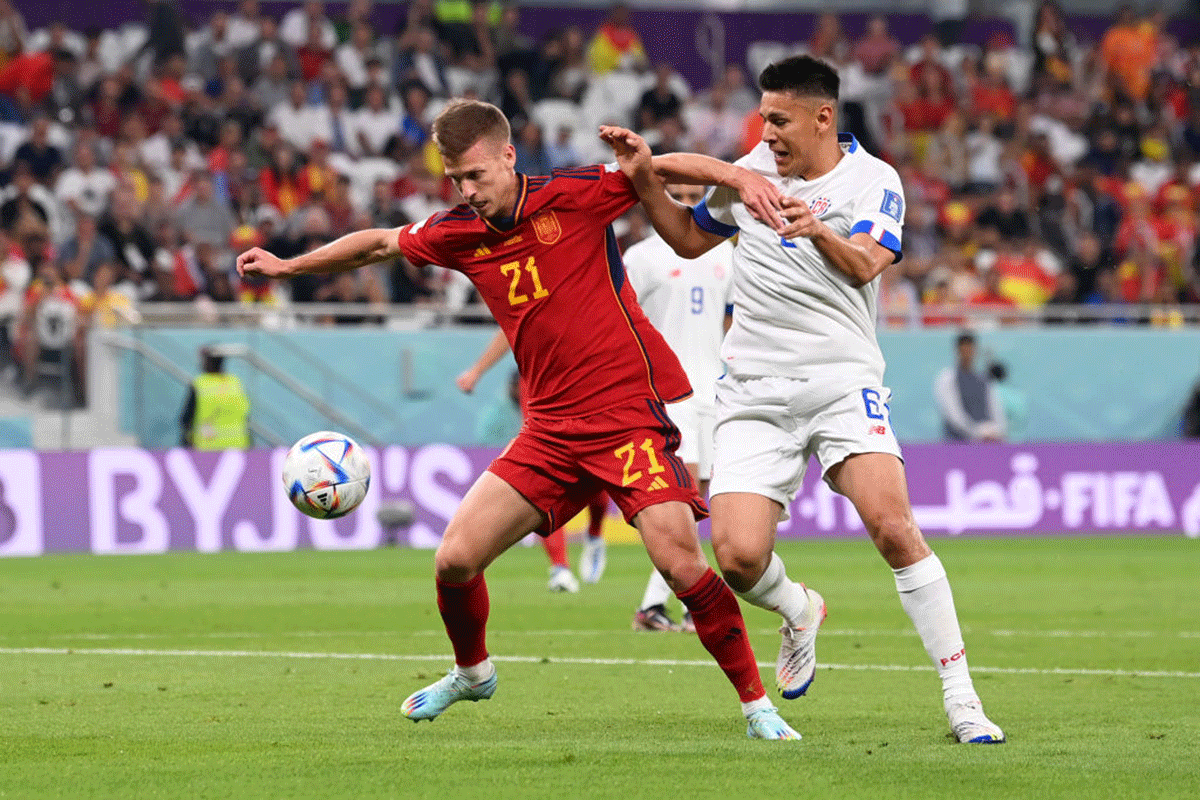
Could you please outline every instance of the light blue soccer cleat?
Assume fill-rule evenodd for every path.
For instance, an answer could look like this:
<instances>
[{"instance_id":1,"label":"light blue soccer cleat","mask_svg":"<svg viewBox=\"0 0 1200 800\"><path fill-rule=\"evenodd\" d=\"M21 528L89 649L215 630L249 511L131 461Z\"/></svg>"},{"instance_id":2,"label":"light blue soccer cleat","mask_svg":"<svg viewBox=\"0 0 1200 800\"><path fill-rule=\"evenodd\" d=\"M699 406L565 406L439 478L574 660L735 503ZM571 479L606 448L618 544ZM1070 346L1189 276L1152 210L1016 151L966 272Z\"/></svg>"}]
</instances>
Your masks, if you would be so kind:
<instances>
[{"instance_id":1,"label":"light blue soccer cleat","mask_svg":"<svg viewBox=\"0 0 1200 800\"><path fill-rule=\"evenodd\" d=\"M753 713L747 718L748 722L747 735L750 738L770 740L800 740L803 736L788 725L779 715L776 708L770 707Z\"/></svg>"},{"instance_id":2,"label":"light blue soccer cleat","mask_svg":"<svg viewBox=\"0 0 1200 800\"><path fill-rule=\"evenodd\" d=\"M819 593L801 585L809 598L805 613L806 618L804 626L796 628L785 626L780 629L782 640L776 667L776 679L777 687L785 699L795 699L805 694L815 677L816 666L815 643L818 631L826 616L827 611L825 602Z\"/></svg>"},{"instance_id":3,"label":"light blue soccer cleat","mask_svg":"<svg viewBox=\"0 0 1200 800\"><path fill-rule=\"evenodd\" d=\"M489 678L474 685L452 668L446 676L409 696L402 705L401 711L408 718L416 722L427 719L432 721L454 703L463 700L477 701L490 699L494 694L497 683L497 675L495 670Z\"/></svg>"},{"instance_id":4,"label":"light blue soccer cleat","mask_svg":"<svg viewBox=\"0 0 1200 800\"><path fill-rule=\"evenodd\" d=\"M592 584L599 582L606 568L606 543L603 537L589 537L585 538L580 559L580 573L585 583Z\"/></svg>"}]
</instances>

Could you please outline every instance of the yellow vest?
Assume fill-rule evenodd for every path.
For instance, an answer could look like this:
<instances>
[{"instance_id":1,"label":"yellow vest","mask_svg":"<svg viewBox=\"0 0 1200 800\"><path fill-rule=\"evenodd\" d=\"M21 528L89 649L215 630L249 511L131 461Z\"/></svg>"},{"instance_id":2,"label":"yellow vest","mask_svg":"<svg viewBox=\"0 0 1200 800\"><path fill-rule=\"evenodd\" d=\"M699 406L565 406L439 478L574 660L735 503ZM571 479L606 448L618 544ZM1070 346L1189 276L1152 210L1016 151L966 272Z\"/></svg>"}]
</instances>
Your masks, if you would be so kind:
<instances>
[{"instance_id":1,"label":"yellow vest","mask_svg":"<svg viewBox=\"0 0 1200 800\"><path fill-rule=\"evenodd\" d=\"M472 3L468 0L435 0L433 8L435 18L441 23L460 23L464 24L472 22ZM488 23L494 26L499 22L502 10L500 3L492 1L488 5Z\"/></svg>"},{"instance_id":2,"label":"yellow vest","mask_svg":"<svg viewBox=\"0 0 1200 800\"><path fill-rule=\"evenodd\" d=\"M192 429L192 447L197 450L247 449L251 443L248 425L249 399L236 375L221 373L203 373L193 380L196 403Z\"/></svg>"}]
</instances>

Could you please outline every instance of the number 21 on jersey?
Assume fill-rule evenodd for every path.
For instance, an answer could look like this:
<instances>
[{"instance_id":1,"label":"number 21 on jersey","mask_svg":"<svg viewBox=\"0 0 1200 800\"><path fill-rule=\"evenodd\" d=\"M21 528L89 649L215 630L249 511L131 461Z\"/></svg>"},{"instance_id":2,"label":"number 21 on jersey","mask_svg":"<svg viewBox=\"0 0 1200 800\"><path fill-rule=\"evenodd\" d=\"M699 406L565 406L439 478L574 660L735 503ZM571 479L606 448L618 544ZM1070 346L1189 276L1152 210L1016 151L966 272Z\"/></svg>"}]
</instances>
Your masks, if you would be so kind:
<instances>
[{"instance_id":1,"label":"number 21 on jersey","mask_svg":"<svg viewBox=\"0 0 1200 800\"><path fill-rule=\"evenodd\" d=\"M520 305L530 300L530 296L519 290L524 289L528 290L530 284L533 290L532 299L538 299L548 296L549 292L542 285L534 257L529 256L523 265L519 260L500 265L500 272L507 276L511 276L508 297L511 306ZM527 272L529 281L522 280Z\"/></svg>"}]
</instances>

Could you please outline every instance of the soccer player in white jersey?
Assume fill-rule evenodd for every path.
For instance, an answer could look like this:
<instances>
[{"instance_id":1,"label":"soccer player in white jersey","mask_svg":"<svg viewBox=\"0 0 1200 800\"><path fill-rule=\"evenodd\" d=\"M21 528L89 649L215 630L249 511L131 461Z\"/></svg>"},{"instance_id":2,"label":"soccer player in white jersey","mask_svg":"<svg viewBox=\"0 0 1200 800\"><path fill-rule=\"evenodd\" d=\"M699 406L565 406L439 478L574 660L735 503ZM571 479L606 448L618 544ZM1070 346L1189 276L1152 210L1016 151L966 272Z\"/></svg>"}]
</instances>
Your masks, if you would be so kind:
<instances>
[{"instance_id":1,"label":"soccer player in white jersey","mask_svg":"<svg viewBox=\"0 0 1200 800\"><path fill-rule=\"evenodd\" d=\"M678 357L695 392L691 398L667 407L667 414L682 434L677 452L698 485L701 496L705 496L712 471L712 445L715 414L714 385L725 369L720 359L721 341L728 326L733 276L733 246L724 241L695 260L680 258L662 238L655 234L629 247L624 256L626 273L644 313ZM656 570L652 572L631 626L637 631L694 630L686 613L679 625L666 612L666 604L672 593L664 578ZM665 188L672 199L690 207L704 200L704 187L672 183Z\"/></svg>"},{"instance_id":2,"label":"soccer player in white jersey","mask_svg":"<svg viewBox=\"0 0 1200 800\"><path fill-rule=\"evenodd\" d=\"M944 709L959 742L1004 742L1004 732L987 718L972 683L951 591L943 566L929 548L913 518L899 447L890 426L889 391L883 384L884 362L875 337L875 300L880 272L900 258L904 194L895 170L863 150L852 136L837 133L838 73L821 61L800 55L769 65L760 76L763 141L733 167L693 154L672 154L652 159L643 139L623 128L600 129L633 181L654 227L681 256L694 258L740 230L735 252L735 313L721 353L729 371L717 384L718 415L711 494L714 551L727 582L745 601L783 615L783 642L775 674L784 698L804 695L815 674L815 638L826 608L819 594L789 579L773 544L777 526L800 485L808 458L815 454L827 484L853 502L880 553L893 570L902 605L911 618L942 681ZM718 184L705 202L690 210L663 197L663 181ZM742 202L727 187L743 188L765 180L773 187L782 220Z\"/></svg>"}]
</instances>

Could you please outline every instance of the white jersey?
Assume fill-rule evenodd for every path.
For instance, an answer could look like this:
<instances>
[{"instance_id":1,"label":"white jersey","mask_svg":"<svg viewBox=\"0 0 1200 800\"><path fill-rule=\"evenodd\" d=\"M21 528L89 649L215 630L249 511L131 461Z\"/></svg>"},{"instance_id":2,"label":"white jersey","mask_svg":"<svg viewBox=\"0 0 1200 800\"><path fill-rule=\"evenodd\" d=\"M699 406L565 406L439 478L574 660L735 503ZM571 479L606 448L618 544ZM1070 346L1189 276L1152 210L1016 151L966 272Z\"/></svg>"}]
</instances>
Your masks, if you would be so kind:
<instances>
[{"instance_id":1,"label":"white jersey","mask_svg":"<svg viewBox=\"0 0 1200 800\"><path fill-rule=\"evenodd\" d=\"M725 316L731 301L734 248L726 241L696 259L685 259L677 255L661 237L656 234L631 246L624 255L627 276L637 295L638 302L651 323L662 335L680 361L698 399L707 407L714 403L714 383L725 372L720 356Z\"/></svg>"},{"instance_id":2,"label":"white jersey","mask_svg":"<svg viewBox=\"0 0 1200 800\"><path fill-rule=\"evenodd\" d=\"M813 381L813 389L821 388L821 397L809 397L811 401L829 400L855 387L883 385L884 361L875 336L877 278L859 289L852 285L850 278L827 262L811 240L802 237L785 241L770 227L755 220L732 189L718 187L692 211L699 227L727 237L740 232L735 252L735 308L733 324L723 343L722 356L731 374L741 376L779 376ZM812 181L778 175L771 151L763 142L736 163L765 177L785 194L804 200L815 215L842 238L865 231L900 258L904 197L899 176L891 166L864 151L850 134L838 136L844 155L833 169Z\"/></svg>"}]
</instances>

